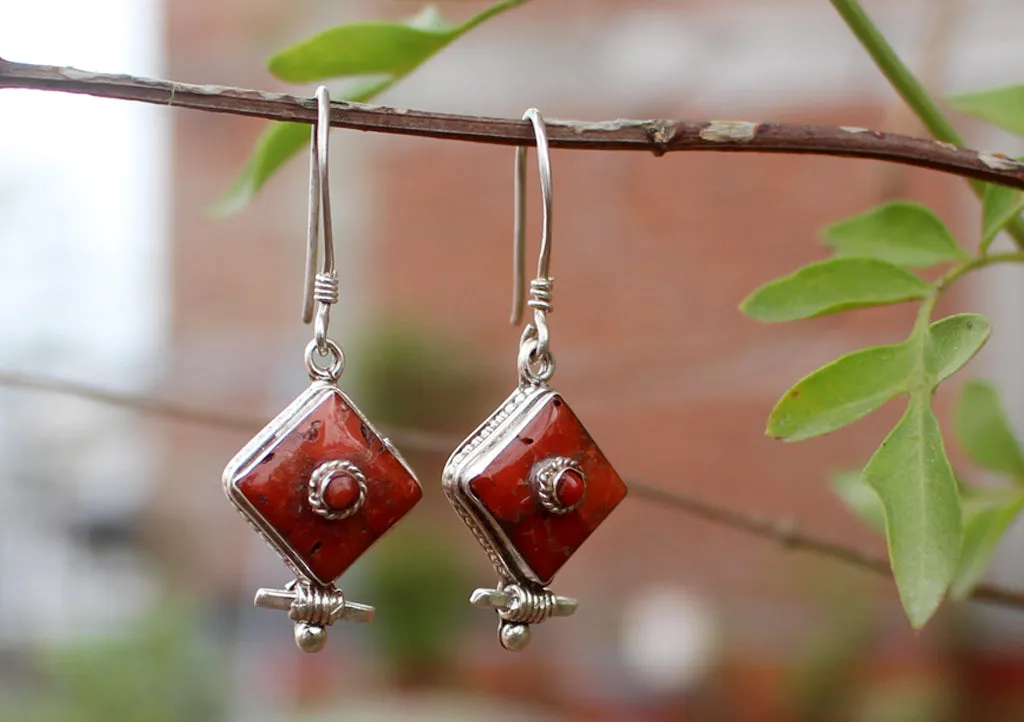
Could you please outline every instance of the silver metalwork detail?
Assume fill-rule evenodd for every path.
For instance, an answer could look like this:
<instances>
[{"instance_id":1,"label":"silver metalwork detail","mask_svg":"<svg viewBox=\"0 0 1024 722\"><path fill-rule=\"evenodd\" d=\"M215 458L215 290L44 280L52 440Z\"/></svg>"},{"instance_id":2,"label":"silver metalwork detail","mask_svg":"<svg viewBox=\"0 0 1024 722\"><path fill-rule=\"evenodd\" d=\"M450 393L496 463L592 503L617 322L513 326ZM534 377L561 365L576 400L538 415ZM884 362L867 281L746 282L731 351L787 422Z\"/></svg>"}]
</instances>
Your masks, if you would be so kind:
<instances>
[{"instance_id":1,"label":"silver metalwork detail","mask_svg":"<svg viewBox=\"0 0 1024 722\"><path fill-rule=\"evenodd\" d=\"M518 359L520 388L455 451L446 463L442 476L445 495L485 550L503 581L495 590L476 590L471 599L472 604L497 609L500 617L499 638L505 649L517 650L525 647L530 637L530 625L552 616L566 616L576 609L576 600L555 596L543 586L550 580L541 579L517 550L492 514L473 492L471 486L473 479L507 447L553 395L546 385L555 370L546 315L553 310L553 280L550 276L552 232L552 179L550 153L544 119L534 107L522 116L531 122L535 133L542 199L542 237L536 278L531 282L529 306L534 312L533 322L526 325L521 335ZM516 148L515 162L513 303L511 323L516 324L521 320L525 294L526 146ZM567 513L579 505L566 506L558 500L558 484L566 473L577 473L585 485L586 480L581 468L569 459L557 458L544 463L531 474L539 503L546 509L558 514Z\"/></svg>"},{"instance_id":2,"label":"silver metalwork detail","mask_svg":"<svg viewBox=\"0 0 1024 722\"><path fill-rule=\"evenodd\" d=\"M547 312L553 312L552 294L554 279L550 278L542 277L534 279L530 283L530 292L531 298L528 302L529 307Z\"/></svg>"},{"instance_id":3,"label":"silver metalwork detail","mask_svg":"<svg viewBox=\"0 0 1024 722\"><path fill-rule=\"evenodd\" d=\"M314 281L313 296L313 300L318 303L333 304L337 303L339 296L339 282L337 276L321 273L317 273Z\"/></svg>"},{"instance_id":4,"label":"silver metalwork detail","mask_svg":"<svg viewBox=\"0 0 1024 722\"><path fill-rule=\"evenodd\" d=\"M313 511L331 520L339 520L347 518L356 513L362 506L365 500L367 492L367 480L365 474L353 463L343 460L338 460L324 463L317 467L311 475L308 486L308 500ZM329 506L325 499L325 495L327 488L331 482L345 476L349 477L357 483L359 490L359 495L353 503L343 509L335 509Z\"/></svg>"},{"instance_id":5,"label":"silver metalwork detail","mask_svg":"<svg viewBox=\"0 0 1024 722\"><path fill-rule=\"evenodd\" d=\"M446 488L445 493L450 503L463 522L469 529L476 541L480 544L492 565L500 576L506 581L514 581L514 577L510 575L505 564L496 550L493 540L480 525L476 518L472 515L461 501L456 499Z\"/></svg>"},{"instance_id":6,"label":"silver metalwork detail","mask_svg":"<svg viewBox=\"0 0 1024 722\"><path fill-rule=\"evenodd\" d=\"M549 618L569 616L575 612L578 606L577 600L556 595L545 588L538 589L516 584L506 584L494 589L476 589L470 597L470 602L478 607L497 610L499 618L499 640L504 648L513 651L520 651L528 644L530 637L530 625L540 623Z\"/></svg>"},{"instance_id":7,"label":"silver metalwork detail","mask_svg":"<svg viewBox=\"0 0 1024 722\"><path fill-rule=\"evenodd\" d=\"M505 581L512 583L521 578L540 583L545 583L536 577L497 524L468 488L468 482L473 476L473 469L486 466L532 417L535 411L553 392L539 385L519 388L453 452L442 472L442 486L448 500L481 545L498 573Z\"/></svg>"},{"instance_id":8,"label":"silver metalwork detail","mask_svg":"<svg viewBox=\"0 0 1024 722\"><path fill-rule=\"evenodd\" d=\"M331 339L327 339L325 344L327 352L321 353L315 340L310 342L305 349L305 365L311 380L332 383L336 383L344 369L346 361L344 353L338 344ZM318 355L327 359L328 363L324 366L319 365L316 360Z\"/></svg>"},{"instance_id":9,"label":"silver metalwork detail","mask_svg":"<svg viewBox=\"0 0 1024 722\"><path fill-rule=\"evenodd\" d=\"M583 500L583 496L575 503L571 505L565 505L559 498L559 486L566 474L575 474L586 487L587 479L581 466L573 460L565 457L551 457L536 464L532 470L530 479L539 500L545 509L555 514L567 514L578 508Z\"/></svg>"},{"instance_id":10,"label":"silver metalwork detail","mask_svg":"<svg viewBox=\"0 0 1024 722\"><path fill-rule=\"evenodd\" d=\"M485 440L494 433L497 428L506 421L509 417L526 399L527 393L521 389L512 394L500 408L489 417L480 428L465 441L448 461L447 465L454 466L458 465L476 451Z\"/></svg>"},{"instance_id":11,"label":"silver metalwork detail","mask_svg":"<svg viewBox=\"0 0 1024 722\"><path fill-rule=\"evenodd\" d=\"M222 478L224 491L241 515L282 558L296 576L322 586L330 586L334 579L320 579L277 530L264 519L259 509L250 502L235 484L246 475L269 454L274 452L280 443L322 402L325 395L336 395L359 417L360 423L370 431L399 462L415 480L416 474L389 439L383 435L338 386L328 380L315 382L244 446L226 466Z\"/></svg>"},{"instance_id":12,"label":"silver metalwork detail","mask_svg":"<svg viewBox=\"0 0 1024 722\"><path fill-rule=\"evenodd\" d=\"M540 579L522 557L493 516L471 490L471 482L507 448L556 394L544 385L529 384L519 388L453 452L442 472L443 489L451 504L486 552L501 580L496 589L477 589L469 599L475 606L497 610L499 617L499 640L505 649L513 651L524 649L532 635L529 627L551 617L572 615L577 606L576 600L555 595L546 588L549 579Z\"/></svg>"},{"instance_id":13,"label":"silver metalwork detail","mask_svg":"<svg viewBox=\"0 0 1024 722\"><path fill-rule=\"evenodd\" d=\"M321 356L327 356L331 351L328 335L331 306L338 301L339 283L335 267L335 257L330 202L329 163L330 97L326 86L319 86L316 92L318 104L318 118L311 134L310 158L309 203L303 308L303 323L314 322L314 343ZM318 271L317 264L319 254L321 220L323 231L323 246L322 261ZM311 378L323 378L310 370Z\"/></svg>"},{"instance_id":14,"label":"silver metalwork detail","mask_svg":"<svg viewBox=\"0 0 1024 722\"><path fill-rule=\"evenodd\" d=\"M542 235L537 276L530 284L530 299L527 305L534 309L534 320L525 327L521 340L518 366L522 383L543 384L553 376L555 364L549 345L550 337L547 325L547 313L553 311L552 295L554 279L550 278L550 265L552 241L552 222L553 192L550 153L544 120L537 109L530 107L522 117L531 121L535 133L542 199ZM525 240L526 208L525 197L526 175L525 164L526 146L516 148L515 164L514 281L511 323L518 324L522 316L525 281Z\"/></svg>"},{"instance_id":15,"label":"silver metalwork detail","mask_svg":"<svg viewBox=\"0 0 1024 722\"><path fill-rule=\"evenodd\" d=\"M255 605L262 608L286 611L295 624L295 639L299 648L306 652L317 652L325 646L327 635L326 628L340 620L361 623L369 623L374 619L375 611L371 606L346 601L342 591L333 586L327 587L314 586L304 581L295 580L289 583L284 590L258 589L254 599Z\"/></svg>"},{"instance_id":16,"label":"silver metalwork detail","mask_svg":"<svg viewBox=\"0 0 1024 722\"><path fill-rule=\"evenodd\" d=\"M518 368L521 383L536 385L543 385L553 376L555 369L555 361L553 353L548 349L545 353L541 353L541 343L538 337L538 329L532 323L525 327L521 338L518 359ZM547 333L547 327L543 325L544 333Z\"/></svg>"},{"instance_id":17,"label":"silver metalwork detail","mask_svg":"<svg viewBox=\"0 0 1024 722\"><path fill-rule=\"evenodd\" d=\"M305 348L305 364L311 380L311 386L244 446L227 465L222 476L224 490L239 512L295 573L297 578L283 590L259 589L254 599L256 606L287 611L295 623L295 639L300 648L308 652L320 651L326 641L326 628L339 619L358 622L371 622L375 613L372 607L347 602L330 579L321 579L304 557L240 489L239 485L256 465L268 459L295 428L306 419L328 395L337 395L360 421L365 435L373 434L404 468L418 485L415 474L388 439L381 435L336 385L347 361L341 347L328 337L331 307L339 300L339 283L336 269L330 201L329 164L329 144L331 101L327 88L321 85L316 91L318 115L311 134L309 197L302 319L304 323L314 322L313 340ZM367 494L367 479L360 469L348 461L322 463L309 479L308 501L315 512L329 519L342 519L356 513L364 504ZM359 487L358 499L343 509L331 508L325 498L329 483L342 474L354 479Z\"/></svg>"},{"instance_id":18,"label":"silver metalwork detail","mask_svg":"<svg viewBox=\"0 0 1024 722\"><path fill-rule=\"evenodd\" d=\"M552 238L553 191L550 153L544 120L537 108L529 108L522 118L530 120L535 134L542 200L542 235L537 277L541 279L548 279L549 272ZM526 204L525 200L526 174L525 162L527 146L517 146L515 158L514 274L513 305L510 323L517 324L521 320L525 282L525 244Z\"/></svg>"}]
</instances>

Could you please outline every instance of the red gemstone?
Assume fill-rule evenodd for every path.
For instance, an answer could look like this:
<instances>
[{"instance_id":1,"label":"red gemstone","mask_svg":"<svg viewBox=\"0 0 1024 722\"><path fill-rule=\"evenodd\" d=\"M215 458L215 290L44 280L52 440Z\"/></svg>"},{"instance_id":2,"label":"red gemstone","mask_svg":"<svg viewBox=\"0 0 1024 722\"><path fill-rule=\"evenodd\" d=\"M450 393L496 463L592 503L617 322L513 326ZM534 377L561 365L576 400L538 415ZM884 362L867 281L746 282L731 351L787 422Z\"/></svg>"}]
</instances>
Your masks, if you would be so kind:
<instances>
[{"instance_id":1,"label":"red gemstone","mask_svg":"<svg viewBox=\"0 0 1024 722\"><path fill-rule=\"evenodd\" d=\"M555 495L557 499L564 507L571 508L582 501L585 490L585 482L578 474L572 470L567 470L561 474L555 488Z\"/></svg>"},{"instance_id":2,"label":"red gemstone","mask_svg":"<svg viewBox=\"0 0 1024 722\"><path fill-rule=\"evenodd\" d=\"M627 488L576 416L560 396L553 393L514 439L503 448L491 464L469 483L471 490L487 509L518 553L542 583L546 584L622 500L626 496ZM562 504L583 499L577 508L565 514L552 514L543 507L533 489L530 478L536 464L552 457L564 457L578 463L586 479L586 484L574 473L564 474L556 491Z\"/></svg>"},{"instance_id":3,"label":"red gemstone","mask_svg":"<svg viewBox=\"0 0 1024 722\"><path fill-rule=\"evenodd\" d=\"M420 500L423 490L407 466L384 442L336 387L324 386L310 388L308 400L295 412L296 403L267 427L280 429L270 440L244 455L249 446L227 468L235 470L227 480L229 496L246 516L252 519L276 549L307 576L326 585L336 579ZM366 477L366 496L358 511L343 519L329 519L313 510L309 500L309 481L314 470L324 462L342 460L355 464ZM359 493L358 483L347 475L340 474L327 485L324 502L337 509L352 503Z\"/></svg>"},{"instance_id":4,"label":"red gemstone","mask_svg":"<svg viewBox=\"0 0 1024 722\"><path fill-rule=\"evenodd\" d=\"M330 480L322 495L326 506L332 511L340 512L355 504L359 497L360 491L358 482L351 476L344 474Z\"/></svg>"}]
</instances>

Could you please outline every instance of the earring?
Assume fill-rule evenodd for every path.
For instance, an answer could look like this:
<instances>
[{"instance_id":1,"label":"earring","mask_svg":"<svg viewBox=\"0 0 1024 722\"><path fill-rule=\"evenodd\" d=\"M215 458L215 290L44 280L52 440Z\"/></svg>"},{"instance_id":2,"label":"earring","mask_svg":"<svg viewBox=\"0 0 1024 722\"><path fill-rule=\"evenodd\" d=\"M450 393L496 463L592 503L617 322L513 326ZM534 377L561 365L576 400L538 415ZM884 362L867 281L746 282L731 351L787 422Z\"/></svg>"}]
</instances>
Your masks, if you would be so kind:
<instances>
[{"instance_id":1,"label":"earring","mask_svg":"<svg viewBox=\"0 0 1024 722\"><path fill-rule=\"evenodd\" d=\"M413 472L389 441L376 430L337 385L346 358L339 344L327 337L331 305L337 302L339 286L335 266L330 210L328 163L330 100L326 87L317 89L318 119L311 135L311 169L303 321L314 323L314 340L305 348L305 363L312 384L233 458L222 475L227 497L292 570L297 578L281 590L259 589L254 597L256 606L286 611L295 624L295 641L304 652L318 652L326 643L326 628L336 621L372 622L374 607L347 601L333 582L421 499L422 490ZM321 267L316 272L322 214L324 240Z\"/></svg>"},{"instance_id":2,"label":"earring","mask_svg":"<svg viewBox=\"0 0 1024 722\"><path fill-rule=\"evenodd\" d=\"M469 599L474 605L495 610L499 618L499 641L506 650L522 650L530 639L530 626L553 616L570 616L577 608L576 600L555 595L547 587L557 572L626 495L626 486L561 396L547 385L555 370L546 317L551 312L553 279L549 276L551 245L552 188L549 150L544 122L537 109L529 109L523 117L530 120L535 131L543 204L543 231L537 278L529 284L534 318L522 333L518 358L519 384L514 393L452 453L443 470L443 488L450 502L487 553L500 579L495 589L477 589ZM522 314L525 234L525 146L516 149L514 287L512 324L518 323Z\"/></svg>"}]
</instances>

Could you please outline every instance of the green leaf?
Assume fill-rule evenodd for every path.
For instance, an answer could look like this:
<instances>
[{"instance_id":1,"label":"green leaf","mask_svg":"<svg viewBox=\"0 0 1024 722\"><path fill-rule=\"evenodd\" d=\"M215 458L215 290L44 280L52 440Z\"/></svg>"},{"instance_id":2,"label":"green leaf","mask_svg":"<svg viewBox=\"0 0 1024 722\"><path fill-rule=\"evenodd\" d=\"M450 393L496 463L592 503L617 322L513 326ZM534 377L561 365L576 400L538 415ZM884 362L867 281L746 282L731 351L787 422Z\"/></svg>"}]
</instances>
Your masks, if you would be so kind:
<instances>
[{"instance_id":1,"label":"green leaf","mask_svg":"<svg viewBox=\"0 0 1024 722\"><path fill-rule=\"evenodd\" d=\"M1024 492L1001 490L997 492L972 494L964 499L963 506L964 535L959 565L950 590L952 597L959 600L968 597L988 567L992 556L1006 532L1024 509Z\"/></svg>"},{"instance_id":2,"label":"green leaf","mask_svg":"<svg viewBox=\"0 0 1024 722\"><path fill-rule=\"evenodd\" d=\"M986 253L994 240L1004 228L1024 211L1024 194L1020 190L988 183L983 200L983 211L982 238L980 248L982 256Z\"/></svg>"},{"instance_id":3,"label":"green leaf","mask_svg":"<svg viewBox=\"0 0 1024 722\"><path fill-rule=\"evenodd\" d=\"M1024 483L1024 455L1007 418L995 387L990 383L979 380L972 380L963 387L955 415L955 428L958 439L965 453L980 466L1014 477Z\"/></svg>"},{"instance_id":4,"label":"green leaf","mask_svg":"<svg viewBox=\"0 0 1024 722\"><path fill-rule=\"evenodd\" d=\"M872 259L847 258L825 261L809 265L788 276L775 280L756 290L741 303L741 310L755 320L766 322L781 322L808 318L855 309L923 299L932 292L932 286L910 273L890 263Z\"/></svg>"},{"instance_id":5,"label":"green leaf","mask_svg":"<svg viewBox=\"0 0 1024 722\"><path fill-rule=\"evenodd\" d=\"M271 72L285 80L304 82L332 77L375 76L364 77L347 91L340 94L337 99L365 103L384 92L449 43L489 19L521 4L527 0L505 0L489 7L459 26L454 27L445 22L437 11L429 7L404 23L363 23L335 28L279 53L269 60ZM309 136L309 127L302 124L277 123L269 127L259 139L243 171L225 196L213 209L214 215L226 215L244 208L268 179L291 157L301 149Z\"/></svg>"},{"instance_id":6,"label":"green leaf","mask_svg":"<svg viewBox=\"0 0 1024 722\"><path fill-rule=\"evenodd\" d=\"M837 223L824 230L824 242L833 248L838 257L873 258L906 268L925 268L948 262L964 260L971 258L958 244L941 219L922 205L906 202L896 202L884 205L845 221Z\"/></svg>"},{"instance_id":7,"label":"green leaf","mask_svg":"<svg viewBox=\"0 0 1024 722\"><path fill-rule=\"evenodd\" d=\"M1019 135L1024 135L1024 85L1016 85L982 92L953 96L947 100L954 108Z\"/></svg>"},{"instance_id":8,"label":"green leaf","mask_svg":"<svg viewBox=\"0 0 1024 722\"><path fill-rule=\"evenodd\" d=\"M243 170L227 193L212 209L213 216L226 216L242 210L271 176L291 157L308 145L312 126L302 123L275 122L266 127L258 140ZM392 80L371 80L354 84L341 99L357 102L365 102L390 87Z\"/></svg>"},{"instance_id":9,"label":"green leaf","mask_svg":"<svg viewBox=\"0 0 1024 722\"><path fill-rule=\"evenodd\" d=\"M368 22L335 27L277 53L269 60L268 68L272 74L284 81L295 83L307 83L330 78L364 76L379 74L394 76L404 75L436 53L457 37L461 30L444 22L433 8L428 7L412 19L402 23Z\"/></svg>"},{"instance_id":10,"label":"green leaf","mask_svg":"<svg viewBox=\"0 0 1024 722\"><path fill-rule=\"evenodd\" d=\"M943 380L964 366L983 346L992 330L986 317L975 314L961 314L945 318L931 325L925 338L916 333L900 344L867 348L847 355L811 373L788 390L777 403L770 415L766 432L769 436L786 441L799 441L829 433L856 421L877 409L896 396L917 389L931 391Z\"/></svg>"},{"instance_id":11,"label":"green leaf","mask_svg":"<svg viewBox=\"0 0 1024 722\"><path fill-rule=\"evenodd\" d=\"M885 530L884 508L878 494L864 481L861 471L846 471L834 474L831 479L832 488L844 503L863 521L874 530L884 534Z\"/></svg>"},{"instance_id":12,"label":"green leaf","mask_svg":"<svg viewBox=\"0 0 1024 722\"><path fill-rule=\"evenodd\" d=\"M306 124L275 122L268 126L260 136L242 172L224 196L212 209L213 215L226 216L239 211L244 208L255 194L277 169L309 142L311 126Z\"/></svg>"},{"instance_id":13,"label":"green leaf","mask_svg":"<svg viewBox=\"0 0 1024 722\"><path fill-rule=\"evenodd\" d=\"M985 343L991 330L986 318L972 313L948 317L928 326L918 326L904 344L866 349L843 357L798 382L777 404L769 420L768 434L788 440L800 440L835 430L866 415L897 395L907 393L910 399L904 416L875 453L862 475L842 475L833 482L837 492L867 522L877 521L877 503L859 484L863 483L876 494L884 510L885 528L894 572L903 605L913 626L920 628L930 618L951 583L958 561L963 527L956 479L946 455L941 433L930 404L936 385L967 363Z\"/></svg>"},{"instance_id":14,"label":"green leaf","mask_svg":"<svg viewBox=\"0 0 1024 722\"><path fill-rule=\"evenodd\" d=\"M797 383L780 399L771 413L766 433L770 436L787 441L799 441L829 433L860 419L908 389L915 366L916 359L913 346L907 342L897 345L874 347L851 353L814 372Z\"/></svg>"},{"instance_id":15,"label":"green leaf","mask_svg":"<svg viewBox=\"0 0 1024 722\"><path fill-rule=\"evenodd\" d=\"M929 402L930 393L916 393L911 395L906 413L873 456L864 471L864 480L878 493L885 510L886 530L893 570L902 602L912 626L921 628L936 610L952 580L958 564L962 535L962 523L957 482L945 453L941 432Z\"/></svg>"},{"instance_id":16,"label":"green leaf","mask_svg":"<svg viewBox=\"0 0 1024 722\"><path fill-rule=\"evenodd\" d=\"M977 314L957 314L933 323L929 328L928 342L925 346L924 372L927 378L922 380L929 390L934 390L938 383L946 379L965 365L977 354L987 341L991 332L991 325L984 316Z\"/></svg>"},{"instance_id":17,"label":"green leaf","mask_svg":"<svg viewBox=\"0 0 1024 722\"><path fill-rule=\"evenodd\" d=\"M956 572L949 592L955 599L962 600L969 595L988 566L992 556L1005 533L1024 508L1024 492L1003 490L981 493L960 486L963 523L963 540ZM856 470L836 473L831 480L833 490L855 515L876 531L885 534L885 509L877 493L865 482L862 474Z\"/></svg>"}]
</instances>

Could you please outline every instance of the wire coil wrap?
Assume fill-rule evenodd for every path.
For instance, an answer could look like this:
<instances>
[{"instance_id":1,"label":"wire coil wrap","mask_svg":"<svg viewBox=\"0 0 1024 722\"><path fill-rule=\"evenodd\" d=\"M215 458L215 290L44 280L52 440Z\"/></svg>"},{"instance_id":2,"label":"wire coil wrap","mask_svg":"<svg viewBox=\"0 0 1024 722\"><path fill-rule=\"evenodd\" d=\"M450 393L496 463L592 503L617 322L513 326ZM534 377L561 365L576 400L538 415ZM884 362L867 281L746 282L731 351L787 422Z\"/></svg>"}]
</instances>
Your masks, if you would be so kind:
<instances>
[{"instance_id":1,"label":"wire coil wrap","mask_svg":"<svg viewBox=\"0 0 1024 722\"><path fill-rule=\"evenodd\" d=\"M329 626L343 614L345 606L344 594L339 590L318 588L301 582L294 587L295 598L291 605L288 614L293 621L324 627Z\"/></svg>"},{"instance_id":2,"label":"wire coil wrap","mask_svg":"<svg viewBox=\"0 0 1024 722\"><path fill-rule=\"evenodd\" d=\"M316 273L314 280L313 299L317 303L332 304L337 303L339 298L339 281L337 276L334 272L326 273Z\"/></svg>"},{"instance_id":3,"label":"wire coil wrap","mask_svg":"<svg viewBox=\"0 0 1024 722\"><path fill-rule=\"evenodd\" d=\"M510 622L525 624L534 624L539 623L553 616L555 605L554 595L546 589L536 590L516 585L508 585L501 590L512 595L512 599L507 608L498 611L501 619Z\"/></svg>"},{"instance_id":4,"label":"wire coil wrap","mask_svg":"<svg viewBox=\"0 0 1024 722\"><path fill-rule=\"evenodd\" d=\"M552 293L553 289L554 279L547 277L539 277L530 281L530 294L531 298L528 302L528 306L542 312L553 312Z\"/></svg>"}]
</instances>

